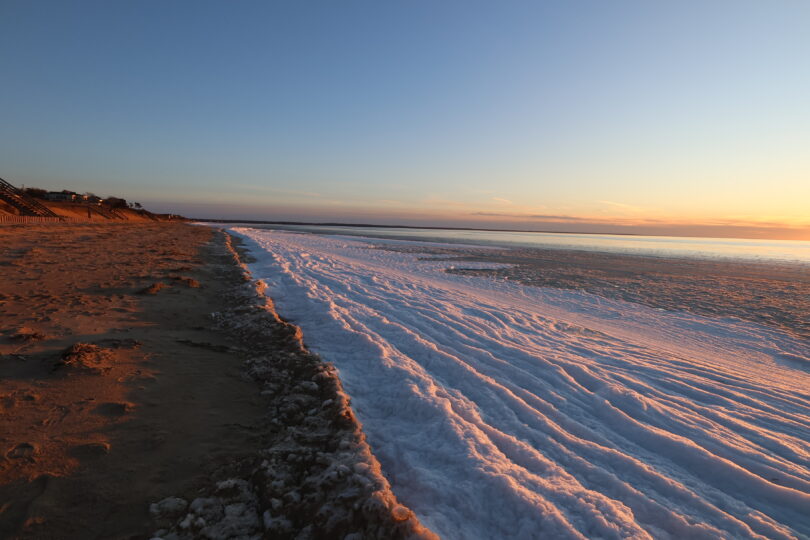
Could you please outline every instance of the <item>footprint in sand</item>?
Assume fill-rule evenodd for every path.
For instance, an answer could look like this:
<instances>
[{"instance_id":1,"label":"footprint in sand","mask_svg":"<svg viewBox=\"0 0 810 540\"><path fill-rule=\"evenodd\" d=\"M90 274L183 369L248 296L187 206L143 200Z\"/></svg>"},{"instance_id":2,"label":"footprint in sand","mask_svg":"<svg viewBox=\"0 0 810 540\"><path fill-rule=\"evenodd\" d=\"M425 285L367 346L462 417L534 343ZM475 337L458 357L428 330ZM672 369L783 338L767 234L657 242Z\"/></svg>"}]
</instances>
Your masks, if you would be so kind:
<instances>
[{"instance_id":1,"label":"footprint in sand","mask_svg":"<svg viewBox=\"0 0 810 540\"><path fill-rule=\"evenodd\" d=\"M109 402L100 404L92 411L98 414L111 417L118 417L127 414L131 409L131 404L122 402Z\"/></svg>"},{"instance_id":2,"label":"footprint in sand","mask_svg":"<svg viewBox=\"0 0 810 540\"><path fill-rule=\"evenodd\" d=\"M27 459L32 460L35 453L36 453L36 448L34 444L28 443L20 443L7 452L7 457L13 459Z\"/></svg>"},{"instance_id":3,"label":"footprint in sand","mask_svg":"<svg viewBox=\"0 0 810 540\"><path fill-rule=\"evenodd\" d=\"M69 453L71 456L80 460L98 458L107 455L110 451L110 445L105 442L92 442L71 447Z\"/></svg>"}]
</instances>

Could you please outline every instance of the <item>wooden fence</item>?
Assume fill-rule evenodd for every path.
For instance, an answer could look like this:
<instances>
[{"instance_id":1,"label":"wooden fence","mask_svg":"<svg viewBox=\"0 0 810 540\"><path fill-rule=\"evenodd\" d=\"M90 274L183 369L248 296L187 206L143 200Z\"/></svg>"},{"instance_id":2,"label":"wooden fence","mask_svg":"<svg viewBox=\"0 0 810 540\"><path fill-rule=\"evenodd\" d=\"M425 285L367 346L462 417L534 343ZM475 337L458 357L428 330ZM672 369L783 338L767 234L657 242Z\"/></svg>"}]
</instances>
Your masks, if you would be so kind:
<instances>
[{"instance_id":1,"label":"wooden fence","mask_svg":"<svg viewBox=\"0 0 810 540\"><path fill-rule=\"evenodd\" d=\"M87 221L74 218L58 217L23 216L11 215L0 215L0 224L38 224L51 223L74 222Z\"/></svg>"}]
</instances>

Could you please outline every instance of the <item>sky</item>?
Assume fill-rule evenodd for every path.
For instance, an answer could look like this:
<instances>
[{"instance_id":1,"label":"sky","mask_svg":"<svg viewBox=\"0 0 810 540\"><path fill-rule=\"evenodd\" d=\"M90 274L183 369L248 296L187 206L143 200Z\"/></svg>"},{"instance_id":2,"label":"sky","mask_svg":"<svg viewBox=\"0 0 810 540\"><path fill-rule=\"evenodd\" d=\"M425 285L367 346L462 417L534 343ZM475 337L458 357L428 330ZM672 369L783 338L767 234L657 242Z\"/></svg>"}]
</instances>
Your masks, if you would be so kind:
<instances>
[{"instance_id":1,"label":"sky","mask_svg":"<svg viewBox=\"0 0 810 540\"><path fill-rule=\"evenodd\" d=\"M293 220L651 234L810 239L810 2L727 0L670 2L626 1L357 1L217 2L0 0L0 176L13 184L120 196L153 210L203 218Z\"/></svg>"}]
</instances>

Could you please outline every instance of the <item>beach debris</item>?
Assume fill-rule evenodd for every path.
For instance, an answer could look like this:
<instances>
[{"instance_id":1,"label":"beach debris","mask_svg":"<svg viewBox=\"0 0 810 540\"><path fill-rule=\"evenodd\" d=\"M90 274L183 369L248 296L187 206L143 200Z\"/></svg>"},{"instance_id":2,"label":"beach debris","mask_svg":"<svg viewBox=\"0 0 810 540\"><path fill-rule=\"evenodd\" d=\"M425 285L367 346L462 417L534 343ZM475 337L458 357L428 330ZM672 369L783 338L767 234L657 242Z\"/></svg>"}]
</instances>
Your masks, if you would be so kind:
<instances>
[{"instance_id":1,"label":"beach debris","mask_svg":"<svg viewBox=\"0 0 810 540\"><path fill-rule=\"evenodd\" d=\"M313 381L303 381L297 385L294 389L297 391L306 393L311 394L317 394L319 390L319 387L317 383Z\"/></svg>"},{"instance_id":2,"label":"beach debris","mask_svg":"<svg viewBox=\"0 0 810 540\"><path fill-rule=\"evenodd\" d=\"M281 439L262 453L265 458L253 479L263 501L269 501L269 506L261 509L265 533L275 538L313 537L342 538L355 533L360 538L373 534L388 538L434 538L433 533L422 526L408 508L398 503L367 443L333 366L300 346L300 330L276 318L270 320L271 310L243 312L237 317L227 313L213 315L219 326L228 330L244 343L266 343L269 354L254 355L245 362L248 372L263 385L264 393L274 402L274 421L281 430Z\"/></svg>"},{"instance_id":3,"label":"beach debris","mask_svg":"<svg viewBox=\"0 0 810 540\"><path fill-rule=\"evenodd\" d=\"M140 348L143 344L139 341L131 338L119 339L111 338L99 341L99 343L102 343L110 348L115 349L135 349Z\"/></svg>"},{"instance_id":4,"label":"beach debris","mask_svg":"<svg viewBox=\"0 0 810 540\"><path fill-rule=\"evenodd\" d=\"M262 521L259 517L258 509L258 498L249 481L241 479L228 479L218 483L212 496L195 498L190 504L182 498L170 497L150 506L150 512L155 520L164 527L155 537L172 538L180 540L203 538L214 540L237 538L262 538Z\"/></svg>"},{"instance_id":5,"label":"beach debris","mask_svg":"<svg viewBox=\"0 0 810 540\"><path fill-rule=\"evenodd\" d=\"M176 517L181 515L185 512L189 505L188 501L178 497L170 496L156 503L151 504L149 510L151 515L156 518L165 517Z\"/></svg>"},{"instance_id":6,"label":"beach debris","mask_svg":"<svg viewBox=\"0 0 810 540\"><path fill-rule=\"evenodd\" d=\"M46 339L47 336L43 333L31 328L27 327L21 327L11 336L11 340L13 341L26 343L36 341L40 341Z\"/></svg>"},{"instance_id":7,"label":"beach debris","mask_svg":"<svg viewBox=\"0 0 810 540\"><path fill-rule=\"evenodd\" d=\"M138 292L140 294L144 294L153 295L157 294L161 290L170 286L162 282L156 282Z\"/></svg>"},{"instance_id":8,"label":"beach debris","mask_svg":"<svg viewBox=\"0 0 810 540\"><path fill-rule=\"evenodd\" d=\"M391 511L392 515L395 520L400 522L405 521L411 517L412 513L409 509L402 505L397 505Z\"/></svg>"},{"instance_id":9,"label":"beach debris","mask_svg":"<svg viewBox=\"0 0 810 540\"><path fill-rule=\"evenodd\" d=\"M217 352L222 352L226 353L232 351L231 347L223 345L215 344L208 342L199 342L186 339L179 339L175 342L193 347L206 349Z\"/></svg>"},{"instance_id":10,"label":"beach debris","mask_svg":"<svg viewBox=\"0 0 810 540\"><path fill-rule=\"evenodd\" d=\"M67 367L95 373L107 373L112 368L108 364L110 357L110 351L95 344L79 342L72 345L63 351L60 361L56 365L54 369L58 369L63 367Z\"/></svg>"},{"instance_id":11,"label":"beach debris","mask_svg":"<svg viewBox=\"0 0 810 540\"><path fill-rule=\"evenodd\" d=\"M172 275L168 278L178 282L179 282L185 285L190 288L201 288L201 283L195 279L189 277L176 275Z\"/></svg>"}]
</instances>

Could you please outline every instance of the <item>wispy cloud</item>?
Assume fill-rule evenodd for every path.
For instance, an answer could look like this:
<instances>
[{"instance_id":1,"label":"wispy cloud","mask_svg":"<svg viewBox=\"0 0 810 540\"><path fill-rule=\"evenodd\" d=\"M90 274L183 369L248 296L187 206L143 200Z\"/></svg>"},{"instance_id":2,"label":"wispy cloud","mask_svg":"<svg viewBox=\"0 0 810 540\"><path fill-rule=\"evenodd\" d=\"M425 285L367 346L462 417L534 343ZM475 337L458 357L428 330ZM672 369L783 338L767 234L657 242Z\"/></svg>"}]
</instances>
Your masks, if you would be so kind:
<instances>
[{"instance_id":1,"label":"wispy cloud","mask_svg":"<svg viewBox=\"0 0 810 540\"><path fill-rule=\"evenodd\" d=\"M645 212L645 209L640 207L624 203L606 200L602 200L597 202L598 203L616 210L616 209L628 212L640 213Z\"/></svg>"},{"instance_id":2,"label":"wispy cloud","mask_svg":"<svg viewBox=\"0 0 810 540\"><path fill-rule=\"evenodd\" d=\"M672 233L699 230L721 232L726 236L732 235L727 231L740 231L740 233L751 234L756 231L808 231L808 223L792 223L785 221L735 218L731 217L727 218L699 219L695 220L639 217L598 215L594 216L579 216L556 214L493 212L480 211L469 213L470 216L494 218L501 218L518 222L535 221L538 225L555 223L597 227L600 231L603 227L623 228L628 229L639 228L649 230L668 230Z\"/></svg>"},{"instance_id":3,"label":"wispy cloud","mask_svg":"<svg viewBox=\"0 0 810 540\"><path fill-rule=\"evenodd\" d=\"M502 213L492 212L474 212L470 215L493 217L503 217L517 219L527 219L546 220L571 222L592 221L592 219L563 215L541 214Z\"/></svg>"},{"instance_id":4,"label":"wispy cloud","mask_svg":"<svg viewBox=\"0 0 810 540\"><path fill-rule=\"evenodd\" d=\"M422 204L428 207L452 207L454 208L469 207L469 203L455 200L449 199L441 195L430 194L422 200Z\"/></svg>"},{"instance_id":5,"label":"wispy cloud","mask_svg":"<svg viewBox=\"0 0 810 540\"><path fill-rule=\"evenodd\" d=\"M323 194L312 191L286 189L253 184L234 184L230 187L246 191L276 194L319 198L324 196Z\"/></svg>"}]
</instances>

